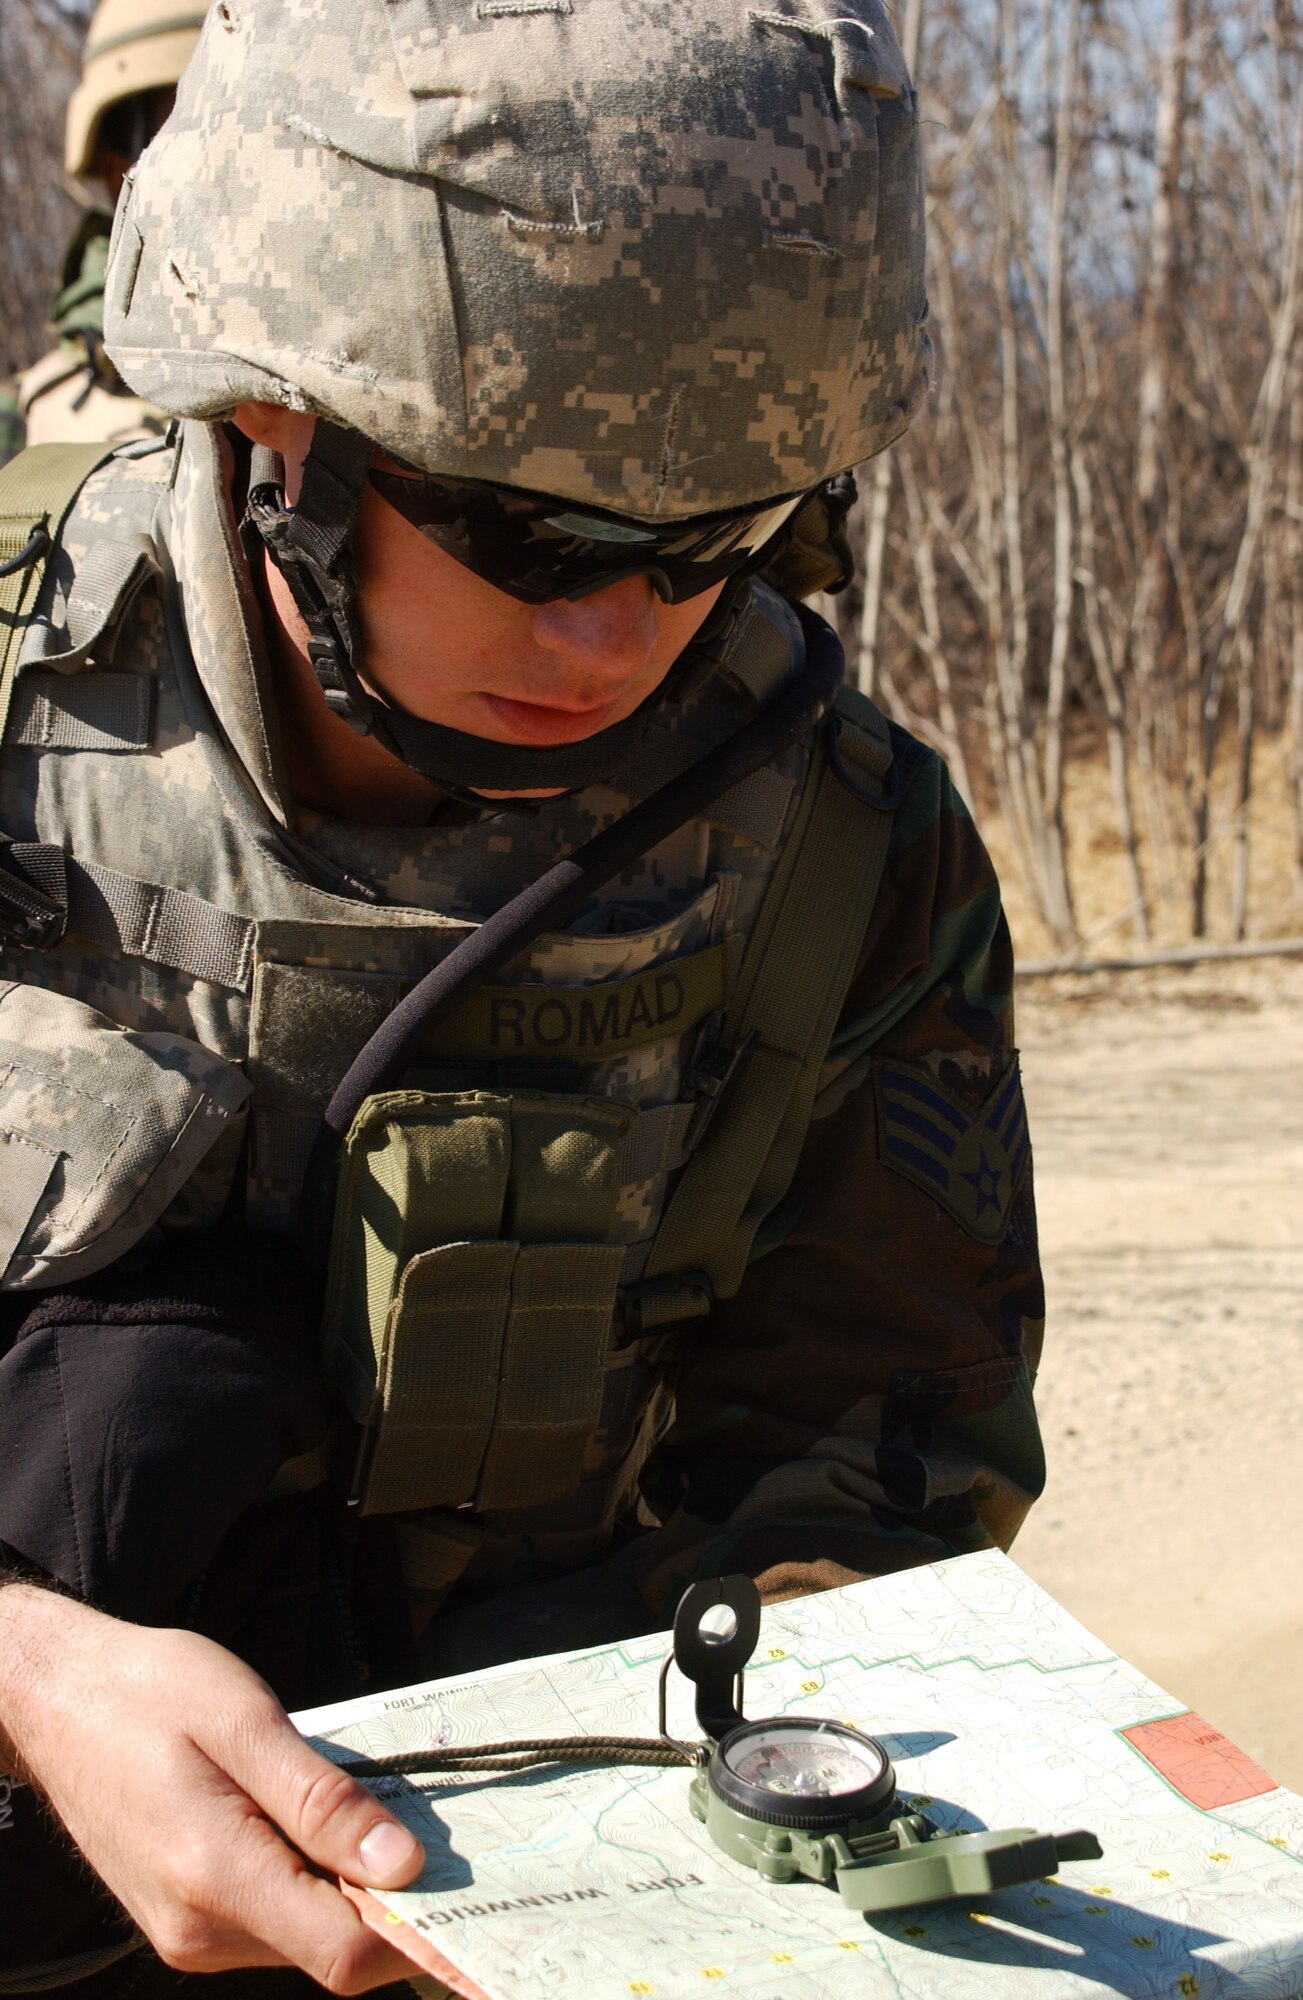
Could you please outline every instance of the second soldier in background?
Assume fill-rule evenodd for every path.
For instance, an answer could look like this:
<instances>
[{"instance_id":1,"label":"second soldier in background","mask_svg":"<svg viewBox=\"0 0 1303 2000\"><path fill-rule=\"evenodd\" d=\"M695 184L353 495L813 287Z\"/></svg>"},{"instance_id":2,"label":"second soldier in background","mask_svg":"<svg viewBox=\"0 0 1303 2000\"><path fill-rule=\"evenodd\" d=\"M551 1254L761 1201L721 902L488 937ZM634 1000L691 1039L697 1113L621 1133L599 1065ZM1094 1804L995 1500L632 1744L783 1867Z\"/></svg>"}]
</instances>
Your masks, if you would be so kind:
<instances>
[{"instance_id":1,"label":"second soldier in background","mask_svg":"<svg viewBox=\"0 0 1303 2000\"><path fill-rule=\"evenodd\" d=\"M100 199L87 209L64 252L49 318L58 343L21 376L17 385L14 445L65 442L124 442L164 431L167 419L125 385L103 348L103 295L113 210L125 177L171 111L177 83L197 41L205 7L171 0L103 0L94 13L83 52L81 80L68 105L65 135L65 170Z\"/></svg>"}]
</instances>

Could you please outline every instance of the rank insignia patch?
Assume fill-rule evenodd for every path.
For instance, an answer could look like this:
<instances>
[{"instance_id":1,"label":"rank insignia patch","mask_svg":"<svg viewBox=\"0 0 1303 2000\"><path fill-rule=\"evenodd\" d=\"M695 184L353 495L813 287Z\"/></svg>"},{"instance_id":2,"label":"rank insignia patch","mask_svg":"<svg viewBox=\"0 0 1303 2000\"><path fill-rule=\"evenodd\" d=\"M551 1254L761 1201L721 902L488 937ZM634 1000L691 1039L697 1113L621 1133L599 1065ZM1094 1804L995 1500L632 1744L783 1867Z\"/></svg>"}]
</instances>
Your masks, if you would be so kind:
<instances>
[{"instance_id":1,"label":"rank insignia patch","mask_svg":"<svg viewBox=\"0 0 1303 2000\"><path fill-rule=\"evenodd\" d=\"M875 1065L879 1159L930 1194L975 1240L995 1245L1003 1236L1012 1202L1030 1159L1030 1144L1018 1060L1016 1053L976 1115L923 1069L883 1060Z\"/></svg>"}]
</instances>

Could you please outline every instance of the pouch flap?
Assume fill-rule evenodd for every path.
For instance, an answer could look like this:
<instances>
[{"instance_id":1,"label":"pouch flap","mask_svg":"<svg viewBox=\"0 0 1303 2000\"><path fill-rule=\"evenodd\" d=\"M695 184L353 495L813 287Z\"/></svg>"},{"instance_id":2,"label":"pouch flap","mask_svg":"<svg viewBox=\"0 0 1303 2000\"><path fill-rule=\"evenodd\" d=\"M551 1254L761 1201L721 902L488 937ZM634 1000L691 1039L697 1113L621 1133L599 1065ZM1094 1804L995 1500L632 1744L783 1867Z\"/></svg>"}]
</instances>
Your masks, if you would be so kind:
<instances>
[{"instance_id":1,"label":"pouch flap","mask_svg":"<svg viewBox=\"0 0 1303 2000\"><path fill-rule=\"evenodd\" d=\"M29 1290L77 1280L112 1263L144 1235L194 1173L246 1100L251 1087L239 1068L178 1034L126 1032L90 1007L46 990L10 983L0 990L0 1290Z\"/></svg>"},{"instance_id":2,"label":"pouch flap","mask_svg":"<svg viewBox=\"0 0 1303 2000\"><path fill-rule=\"evenodd\" d=\"M23 1133L0 1131L0 1269L7 1265L18 1247L59 1159L58 1152Z\"/></svg>"}]
</instances>

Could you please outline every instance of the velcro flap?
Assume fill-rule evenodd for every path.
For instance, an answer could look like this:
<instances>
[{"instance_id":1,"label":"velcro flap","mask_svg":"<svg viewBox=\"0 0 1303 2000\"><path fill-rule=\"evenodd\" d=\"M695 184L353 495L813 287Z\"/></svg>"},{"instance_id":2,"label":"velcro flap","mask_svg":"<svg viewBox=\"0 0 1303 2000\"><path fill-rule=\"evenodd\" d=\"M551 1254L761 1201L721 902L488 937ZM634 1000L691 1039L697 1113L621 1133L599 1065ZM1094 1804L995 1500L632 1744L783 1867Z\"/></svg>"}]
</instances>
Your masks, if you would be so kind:
<instances>
[{"instance_id":1,"label":"velcro flap","mask_svg":"<svg viewBox=\"0 0 1303 2000\"><path fill-rule=\"evenodd\" d=\"M0 1278L4 1273L26 1231L60 1156L55 1149L21 1132L0 1131Z\"/></svg>"},{"instance_id":2,"label":"velcro flap","mask_svg":"<svg viewBox=\"0 0 1303 2000\"><path fill-rule=\"evenodd\" d=\"M510 1310L502 1353L502 1374L492 1437L475 1496L480 1508L493 1509L533 1504L575 1488L585 1447L597 1424L614 1299L623 1253L620 1245L571 1244L523 1245L514 1264Z\"/></svg>"},{"instance_id":3,"label":"velcro flap","mask_svg":"<svg viewBox=\"0 0 1303 2000\"><path fill-rule=\"evenodd\" d=\"M472 1497L493 1424L504 1330L508 1317L516 1244L479 1242L444 1245L416 1256L407 1266L389 1314L380 1362L381 1421L367 1485L366 1512L399 1512L434 1505L459 1505Z\"/></svg>"},{"instance_id":4,"label":"velcro flap","mask_svg":"<svg viewBox=\"0 0 1303 2000\"><path fill-rule=\"evenodd\" d=\"M19 746L61 751L129 752L145 750L150 743L153 678L141 673L90 673L77 676L30 669L21 675L15 690L5 741Z\"/></svg>"},{"instance_id":5,"label":"velcro flap","mask_svg":"<svg viewBox=\"0 0 1303 2000\"><path fill-rule=\"evenodd\" d=\"M249 1085L239 1068L175 1033L129 1033L81 1002L37 988L13 984L0 988L0 1139L25 1180L4 1203L0 1242L9 1252L1 1286L20 1291L71 1282L111 1264L146 1233L194 1174L248 1097ZM4 1232L16 1222L39 1167L34 1151L46 1159L45 1179L12 1243Z\"/></svg>"}]
</instances>

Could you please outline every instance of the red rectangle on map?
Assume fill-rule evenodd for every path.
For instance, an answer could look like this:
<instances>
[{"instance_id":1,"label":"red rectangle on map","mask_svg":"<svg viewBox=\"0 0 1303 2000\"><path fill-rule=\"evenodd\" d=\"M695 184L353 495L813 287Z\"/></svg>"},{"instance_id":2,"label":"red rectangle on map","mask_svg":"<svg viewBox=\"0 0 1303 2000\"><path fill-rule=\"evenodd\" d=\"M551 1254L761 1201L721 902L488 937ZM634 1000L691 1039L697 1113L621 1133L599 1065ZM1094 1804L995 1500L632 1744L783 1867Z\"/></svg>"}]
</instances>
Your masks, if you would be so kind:
<instances>
[{"instance_id":1,"label":"red rectangle on map","mask_svg":"<svg viewBox=\"0 0 1303 2000\"><path fill-rule=\"evenodd\" d=\"M1216 1810L1279 1788L1276 1782L1248 1756L1199 1715L1189 1712L1140 1725L1119 1732L1176 1791L1201 1810Z\"/></svg>"}]
</instances>

